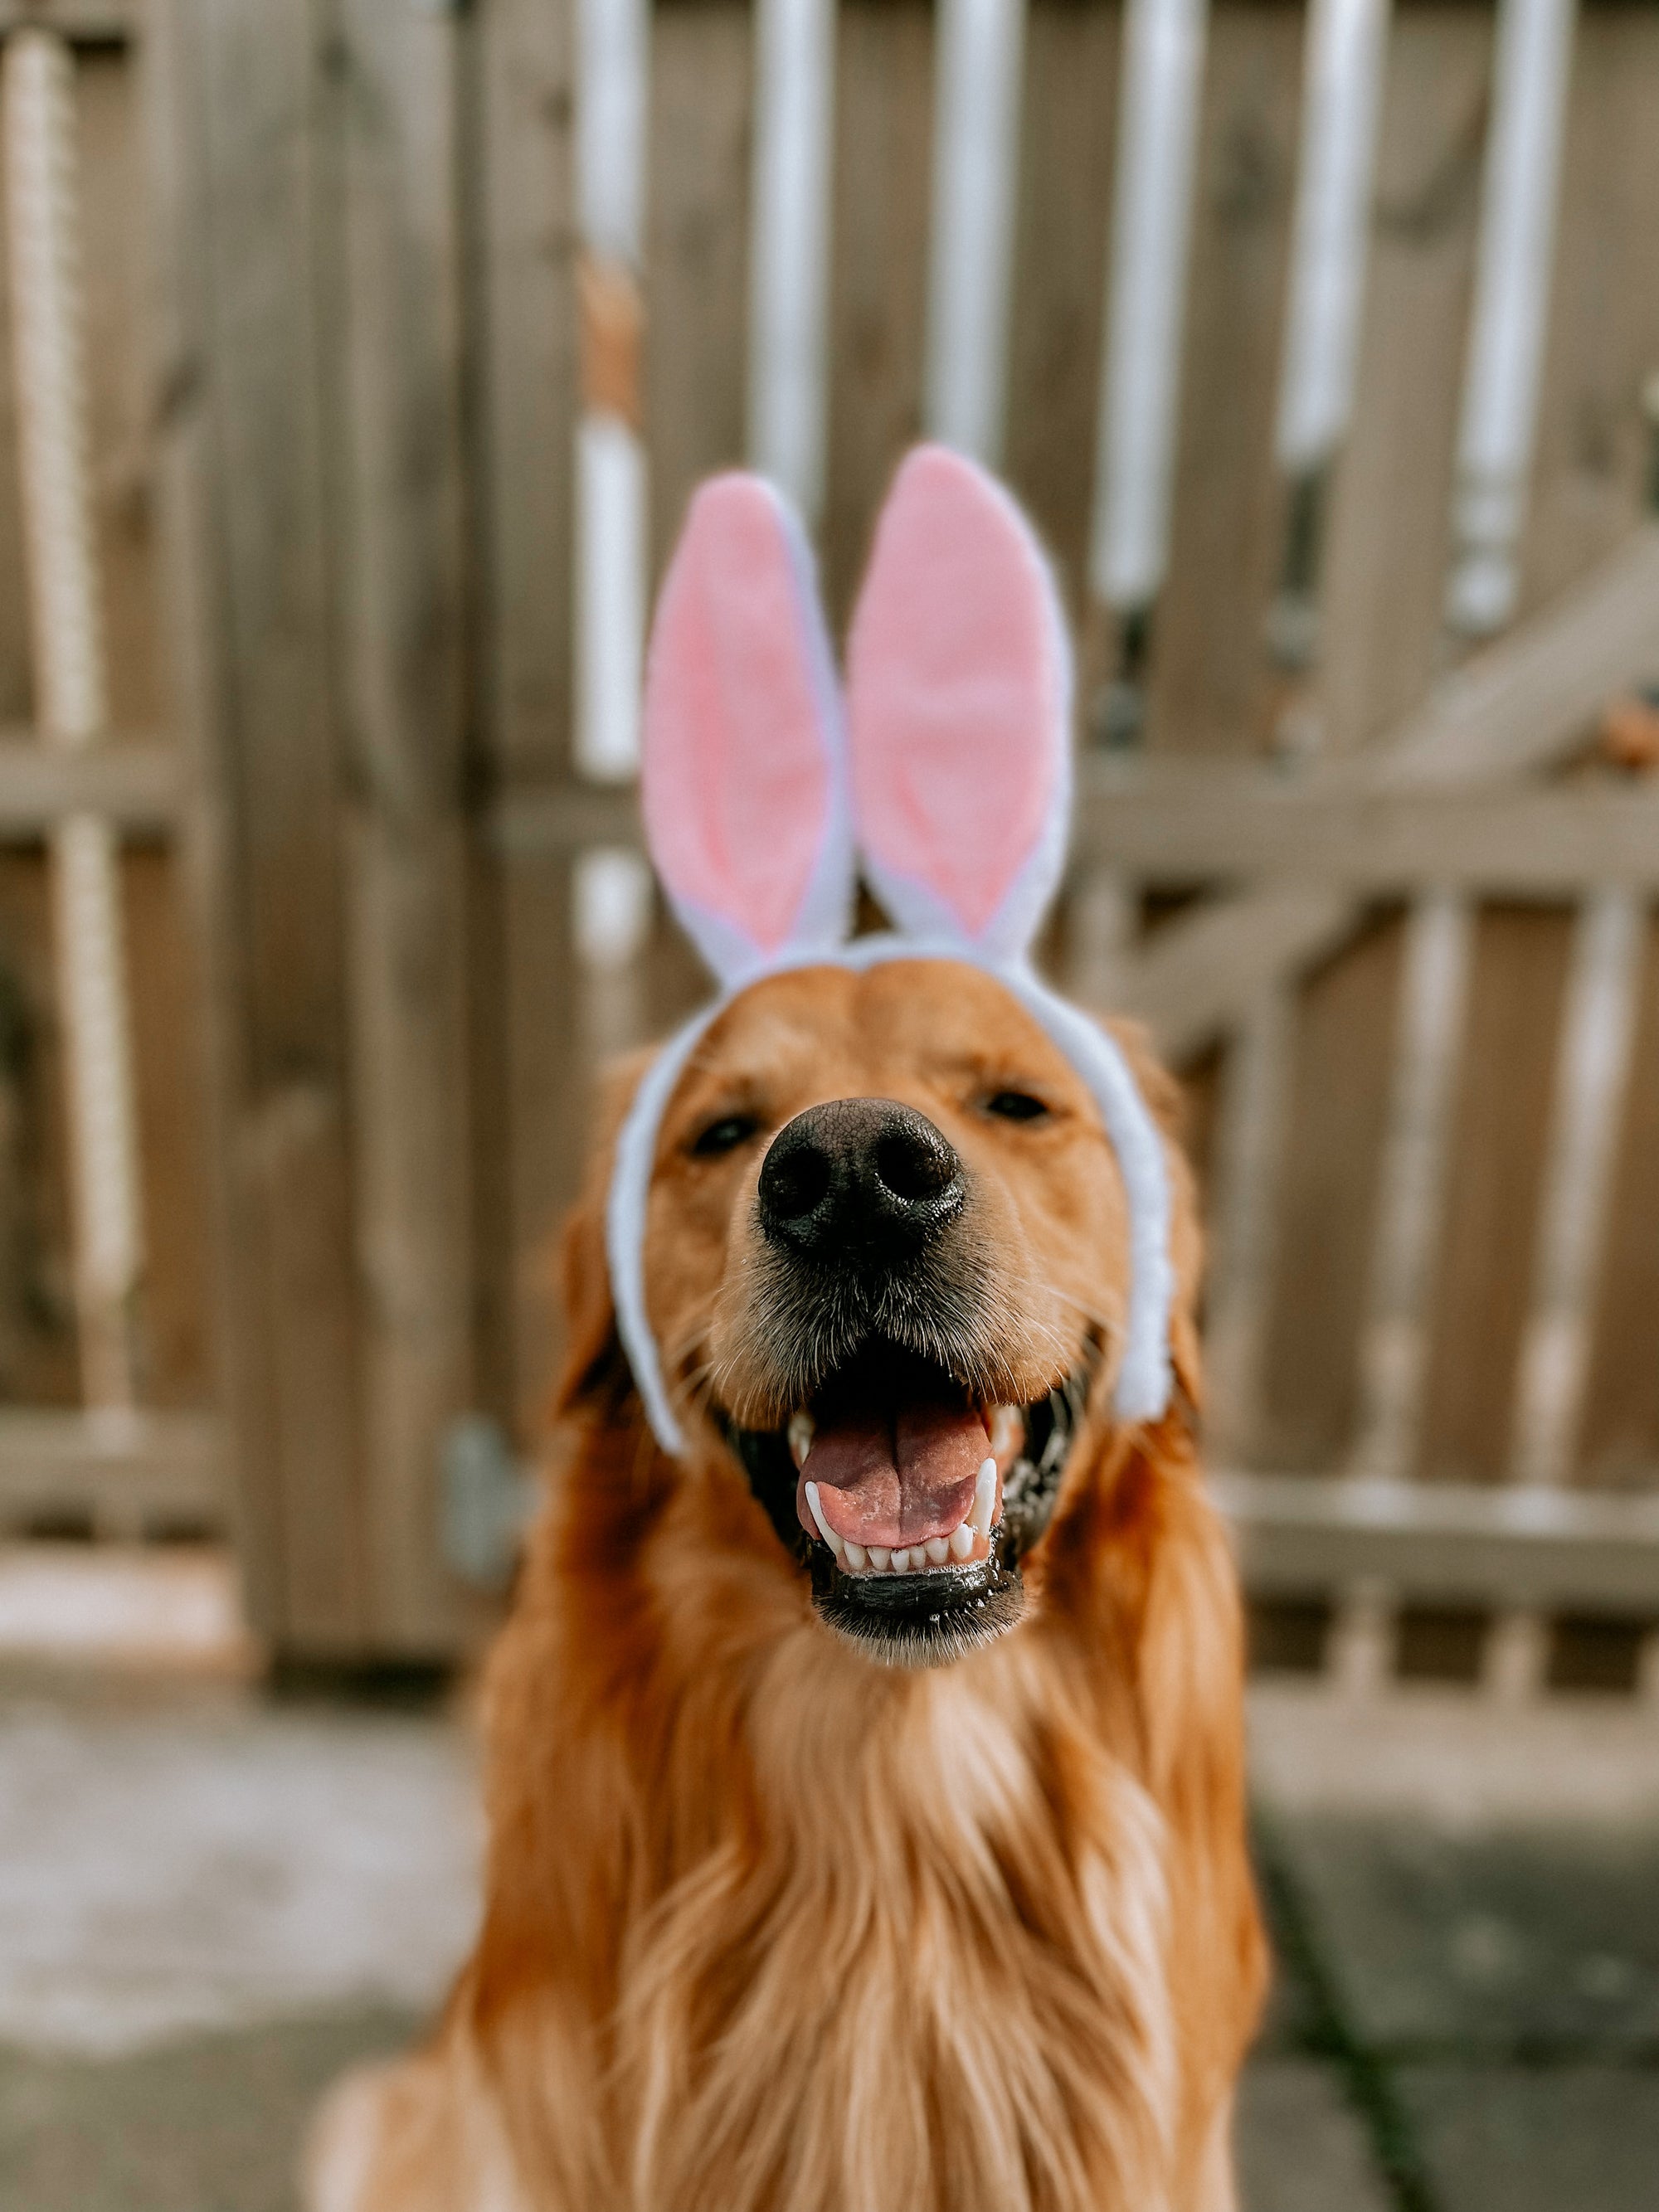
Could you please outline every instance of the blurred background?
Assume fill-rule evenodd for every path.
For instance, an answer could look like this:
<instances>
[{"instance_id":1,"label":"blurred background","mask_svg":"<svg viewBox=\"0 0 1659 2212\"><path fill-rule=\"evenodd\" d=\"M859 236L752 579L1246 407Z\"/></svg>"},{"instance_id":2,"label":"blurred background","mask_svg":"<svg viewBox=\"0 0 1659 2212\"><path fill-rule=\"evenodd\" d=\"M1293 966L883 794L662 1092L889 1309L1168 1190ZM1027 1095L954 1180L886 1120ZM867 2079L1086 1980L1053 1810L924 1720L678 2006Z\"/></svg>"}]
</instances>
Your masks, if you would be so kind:
<instances>
[{"instance_id":1,"label":"blurred background","mask_svg":"<svg viewBox=\"0 0 1659 2212\"><path fill-rule=\"evenodd\" d=\"M465 1947L477 1846L465 1673L500 1615L559 1345L550 1243L583 1155L591 1069L704 995L640 857L633 792L640 656L652 592L694 483L736 461L769 471L809 517L838 628L896 458L929 434L1002 470L1046 537L1079 637L1079 820L1046 965L1082 1002L1143 1019L1185 1084L1210 1235L1208 1454L1250 1593L1259 1851L1283 1972L1241 2119L1247 2212L1651 2208L1659 2158L1659 9L1646 0L0 0L0 2204L248 2212L282 2206L307 2101L345 2057L406 2036Z\"/></svg>"}]
</instances>

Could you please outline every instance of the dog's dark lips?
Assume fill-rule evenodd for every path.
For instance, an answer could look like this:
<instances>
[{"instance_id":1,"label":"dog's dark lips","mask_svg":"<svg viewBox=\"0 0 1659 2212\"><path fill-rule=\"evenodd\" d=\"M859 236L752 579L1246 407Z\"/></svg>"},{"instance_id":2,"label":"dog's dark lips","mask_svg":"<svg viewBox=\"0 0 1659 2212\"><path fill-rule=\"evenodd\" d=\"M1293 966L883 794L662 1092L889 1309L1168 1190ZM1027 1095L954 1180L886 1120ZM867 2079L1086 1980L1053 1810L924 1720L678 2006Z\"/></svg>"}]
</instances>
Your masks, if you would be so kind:
<instances>
[{"instance_id":1,"label":"dog's dark lips","mask_svg":"<svg viewBox=\"0 0 1659 2212\"><path fill-rule=\"evenodd\" d=\"M718 1414L720 1424L786 1550L810 1573L814 1605L826 1624L878 1663L916 1667L946 1663L1008 1632L1019 1620L1024 1604L1020 1560L1048 1527L1089 1392L1094 1361L1093 1346L1087 1346L1078 1366L1056 1388L1024 1407L1024 1443L1003 1478L1001 1518L992 1533L989 1557L907 1574L848 1572L822 1540L807 1536L796 1514L797 1471L787 1427L749 1429Z\"/></svg>"}]
</instances>

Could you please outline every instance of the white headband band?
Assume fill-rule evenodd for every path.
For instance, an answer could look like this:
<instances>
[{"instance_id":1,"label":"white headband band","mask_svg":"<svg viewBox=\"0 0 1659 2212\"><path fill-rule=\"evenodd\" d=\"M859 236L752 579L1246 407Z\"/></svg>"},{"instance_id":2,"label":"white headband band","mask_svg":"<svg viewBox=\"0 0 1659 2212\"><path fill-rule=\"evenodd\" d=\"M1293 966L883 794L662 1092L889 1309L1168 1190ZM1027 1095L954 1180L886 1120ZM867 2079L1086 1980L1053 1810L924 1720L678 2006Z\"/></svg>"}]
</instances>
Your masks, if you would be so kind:
<instances>
[{"instance_id":1,"label":"white headband band","mask_svg":"<svg viewBox=\"0 0 1659 2212\"><path fill-rule=\"evenodd\" d=\"M860 970L896 958L965 960L995 977L1025 1007L1087 1084L1117 1159L1130 1214L1131 1279L1114 1408L1124 1421L1157 1419L1170 1398L1170 1196L1161 1136L1115 1040L1034 975L1028 951L1062 867L1070 800L1070 662L1053 583L1028 526L1002 489L962 456L926 446L908 457L885 504L849 641L845 727L803 533L773 487L747 474L714 478L696 495L659 604L646 680L642 793L647 842L675 910L724 986L669 1042L645 1074L618 1135L607 1208L606 1252L619 1336L657 1443L672 1456L686 1449L647 1310L646 1220L662 1116L708 1028L744 988L767 975L825 963ZM896 933L844 943L857 862L854 824L866 875L898 926Z\"/></svg>"}]
</instances>

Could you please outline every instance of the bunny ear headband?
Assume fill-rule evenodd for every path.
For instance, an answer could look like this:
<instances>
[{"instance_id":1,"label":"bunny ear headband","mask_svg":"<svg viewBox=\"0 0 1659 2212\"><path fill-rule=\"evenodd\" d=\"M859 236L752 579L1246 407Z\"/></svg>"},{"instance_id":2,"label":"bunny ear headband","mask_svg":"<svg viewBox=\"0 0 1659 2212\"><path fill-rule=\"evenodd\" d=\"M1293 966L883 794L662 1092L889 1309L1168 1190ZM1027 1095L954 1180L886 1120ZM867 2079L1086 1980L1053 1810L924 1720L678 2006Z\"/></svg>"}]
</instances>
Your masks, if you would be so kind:
<instances>
[{"instance_id":1,"label":"bunny ear headband","mask_svg":"<svg viewBox=\"0 0 1659 2212\"><path fill-rule=\"evenodd\" d=\"M1126 1421L1157 1418L1169 1400L1170 1194L1160 1137L1115 1042L1036 977L1028 954L1063 866L1070 806L1070 657L1054 586L1033 533L1002 487L966 459L936 445L911 452L889 493L850 631L844 708L805 539L790 508L764 479L738 472L711 479L696 494L660 595L648 656L643 715L642 807L649 851L677 915L720 981L721 994L665 1045L642 1081L618 1139L607 1214L607 1256L620 1336L656 1439L672 1456L684 1449L647 1312L643 1271L646 1207L662 1114L683 1071L714 1018L752 981L796 966L933 957L974 963L1000 979L1089 1085L1120 1166L1131 1216L1131 1285L1115 1410ZM859 855L896 933L847 943Z\"/></svg>"}]
</instances>

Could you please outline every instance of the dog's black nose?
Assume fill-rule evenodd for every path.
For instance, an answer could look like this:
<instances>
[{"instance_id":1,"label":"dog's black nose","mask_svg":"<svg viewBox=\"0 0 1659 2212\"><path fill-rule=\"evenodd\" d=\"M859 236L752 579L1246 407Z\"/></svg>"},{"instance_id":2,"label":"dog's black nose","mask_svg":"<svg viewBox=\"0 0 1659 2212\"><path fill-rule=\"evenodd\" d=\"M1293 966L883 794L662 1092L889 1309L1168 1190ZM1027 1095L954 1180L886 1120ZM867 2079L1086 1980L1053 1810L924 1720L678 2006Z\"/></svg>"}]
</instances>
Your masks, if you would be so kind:
<instances>
[{"instance_id":1,"label":"dog's black nose","mask_svg":"<svg viewBox=\"0 0 1659 2212\"><path fill-rule=\"evenodd\" d=\"M761 1226L769 1240L805 1259L890 1266L916 1255L959 1212L964 1194L961 1161L946 1139L927 1117L894 1101L846 1098L812 1108L788 1122L771 1144L762 1167L758 1191Z\"/></svg>"}]
</instances>

